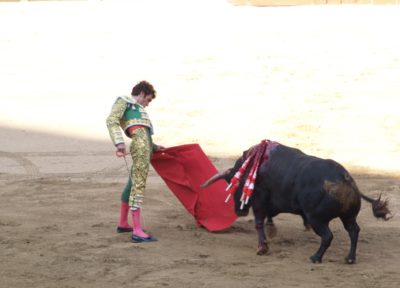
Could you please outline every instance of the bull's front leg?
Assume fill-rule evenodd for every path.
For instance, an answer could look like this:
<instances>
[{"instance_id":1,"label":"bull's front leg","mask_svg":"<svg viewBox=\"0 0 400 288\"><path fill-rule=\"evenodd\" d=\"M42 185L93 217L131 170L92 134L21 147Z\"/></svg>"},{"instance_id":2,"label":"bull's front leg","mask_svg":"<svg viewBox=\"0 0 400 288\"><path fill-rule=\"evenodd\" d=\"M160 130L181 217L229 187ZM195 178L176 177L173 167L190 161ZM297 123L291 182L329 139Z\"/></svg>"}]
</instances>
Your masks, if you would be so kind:
<instances>
[{"instance_id":1,"label":"bull's front leg","mask_svg":"<svg viewBox=\"0 0 400 288\"><path fill-rule=\"evenodd\" d=\"M277 229L273 221L273 217L271 216L267 216L266 227L267 236L270 238L272 238L276 236L277 234Z\"/></svg>"},{"instance_id":2,"label":"bull's front leg","mask_svg":"<svg viewBox=\"0 0 400 288\"><path fill-rule=\"evenodd\" d=\"M257 254L260 255L265 255L268 251L268 247L267 240L264 228L265 216L257 217L256 215L255 220L255 226L257 231L258 237L258 247Z\"/></svg>"}]
</instances>

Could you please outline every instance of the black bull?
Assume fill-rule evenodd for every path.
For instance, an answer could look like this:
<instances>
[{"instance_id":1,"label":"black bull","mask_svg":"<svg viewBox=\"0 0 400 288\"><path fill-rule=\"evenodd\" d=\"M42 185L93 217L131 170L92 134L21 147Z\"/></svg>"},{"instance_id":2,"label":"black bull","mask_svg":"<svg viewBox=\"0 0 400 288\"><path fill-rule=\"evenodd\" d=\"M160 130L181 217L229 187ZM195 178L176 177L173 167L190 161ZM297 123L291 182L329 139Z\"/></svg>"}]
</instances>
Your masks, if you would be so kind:
<instances>
[{"instance_id":1,"label":"black bull","mask_svg":"<svg viewBox=\"0 0 400 288\"><path fill-rule=\"evenodd\" d=\"M279 144L269 152L269 158L261 163L256 180L254 190L249 202L241 209L240 199L244 183L243 178L234 196L235 204L235 211L238 216L246 216L249 212L249 208L252 207L259 240L258 255L265 254L268 249L264 227L265 218L272 225L272 218L280 213L290 213L301 215L306 226L310 226L321 239L320 247L309 259L314 263L320 263L325 252L330 245L333 238L332 232L329 228L329 222L334 218L339 217L348 233L351 241L351 249L345 261L350 264L355 263L358 237L360 229L356 221L361 205L361 198L372 204L373 213L376 218L389 219L390 212L387 206L387 201L376 200L362 194L359 190L354 180L346 169L338 163L332 160L319 158L307 155L297 149ZM245 151L242 157L237 160L234 167L222 173L216 174L201 186L205 187L220 179L224 179L229 183L234 175L242 165L245 159L247 151Z\"/></svg>"}]
</instances>

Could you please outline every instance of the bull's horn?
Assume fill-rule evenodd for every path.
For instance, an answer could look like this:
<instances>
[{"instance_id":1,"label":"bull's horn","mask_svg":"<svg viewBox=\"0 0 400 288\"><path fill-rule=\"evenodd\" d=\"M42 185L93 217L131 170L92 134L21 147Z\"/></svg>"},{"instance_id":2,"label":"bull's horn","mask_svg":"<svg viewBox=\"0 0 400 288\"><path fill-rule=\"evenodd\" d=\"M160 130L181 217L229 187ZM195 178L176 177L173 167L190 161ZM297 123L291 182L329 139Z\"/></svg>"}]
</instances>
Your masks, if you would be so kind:
<instances>
[{"instance_id":1,"label":"bull's horn","mask_svg":"<svg viewBox=\"0 0 400 288\"><path fill-rule=\"evenodd\" d=\"M212 184L218 180L223 179L226 175L230 173L231 169L229 169L223 172L219 172L214 175L206 181L201 185L201 188L205 188Z\"/></svg>"}]
</instances>

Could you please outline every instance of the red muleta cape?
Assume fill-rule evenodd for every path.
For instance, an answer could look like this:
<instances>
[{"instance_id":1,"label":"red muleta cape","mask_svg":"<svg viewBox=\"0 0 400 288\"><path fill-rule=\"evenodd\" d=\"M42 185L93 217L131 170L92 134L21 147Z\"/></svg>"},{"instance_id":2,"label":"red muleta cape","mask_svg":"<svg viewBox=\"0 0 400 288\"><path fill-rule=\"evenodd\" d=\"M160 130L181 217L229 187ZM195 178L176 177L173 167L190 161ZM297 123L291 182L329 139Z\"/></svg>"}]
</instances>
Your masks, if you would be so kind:
<instances>
[{"instance_id":1,"label":"red muleta cape","mask_svg":"<svg viewBox=\"0 0 400 288\"><path fill-rule=\"evenodd\" d=\"M164 149L160 152L154 152L151 163L155 170L162 178L166 184L187 210L196 219L197 223L210 231L216 231L228 228L237 218L233 208L234 204L232 198L227 204L225 201L227 194L226 190L227 184L223 181L218 181L206 188L201 188L200 185L218 172L201 148L198 144L188 144L177 146Z\"/></svg>"}]
</instances>

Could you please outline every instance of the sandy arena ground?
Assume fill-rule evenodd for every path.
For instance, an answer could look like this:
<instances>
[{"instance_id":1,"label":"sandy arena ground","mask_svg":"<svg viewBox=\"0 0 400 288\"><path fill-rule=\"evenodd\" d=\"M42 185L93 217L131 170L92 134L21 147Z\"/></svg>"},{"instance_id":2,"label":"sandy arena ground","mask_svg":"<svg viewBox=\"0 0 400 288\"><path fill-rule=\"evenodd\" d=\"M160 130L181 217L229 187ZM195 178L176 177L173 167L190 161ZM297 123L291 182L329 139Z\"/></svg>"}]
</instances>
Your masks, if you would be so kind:
<instances>
[{"instance_id":1,"label":"sandy arena ground","mask_svg":"<svg viewBox=\"0 0 400 288\"><path fill-rule=\"evenodd\" d=\"M400 24L400 7L363 5L280 7L260 7L232 6L226 1L97 1L0 3L0 28L0 50L0 287L8 288L164 287L398 287L400 280L400 220L398 213L400 202L400 113L400 41L398 35ZM310 264L308 258L319 246L319 238L311 231L304 231L300 217L286 214L276 217L277 236L270 238L270 253L265 256L256 256L256 234L251 216L239 219L226 231L211 234L198 226L152 169L150 174L144 211L145 228L159 238L158 242L144 245L130 243L129 236L116 233L120 194L127 177L125 162L116 158L105 127L105 119L116 96L128 93L133 85L142 78L153 82L159 94L148 110L156 127L155 142L167 146L198 142L219 169L228 168L242 151L266 138L297 147L310 154L337 160L350 170L363 193L375 197L381 193L389 200L394 216L389 222L375 220L367 203L363 203L358 219L361 229L356 266L343 264L349 249L349 238L338 219L331 222L334 239L321 264Z\"/></svg>"}]
</instances>

